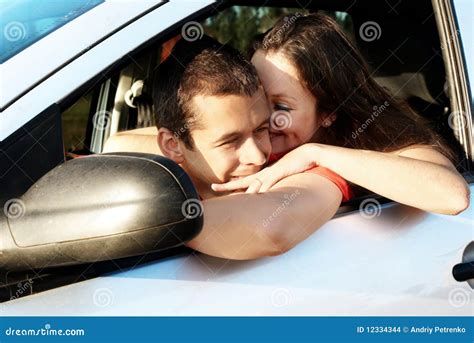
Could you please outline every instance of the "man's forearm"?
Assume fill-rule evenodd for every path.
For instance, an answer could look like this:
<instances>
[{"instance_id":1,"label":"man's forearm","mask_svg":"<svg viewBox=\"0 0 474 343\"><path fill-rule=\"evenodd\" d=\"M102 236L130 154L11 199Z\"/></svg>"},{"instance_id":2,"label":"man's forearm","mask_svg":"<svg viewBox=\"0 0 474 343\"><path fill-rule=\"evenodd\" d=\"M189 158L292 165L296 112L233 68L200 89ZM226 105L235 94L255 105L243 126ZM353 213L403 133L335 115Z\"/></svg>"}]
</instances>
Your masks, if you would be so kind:
<instances>
[{"instance_id":1,"label":"man's forearm","mask_svg":"<svg viewBox=\"0 0 474 343\"><path fill-rule=\"evenodd\" d=\"M186 245L194 249L212 256L234 259L251 259L278 254L280 249L273 241L272 230L274 225L265 226L263 222L266 215L272 212L272 204L277 196L276 194L266 195L236 194L203 201L204 213L204 223L201 234Z\"/></svg>"},{"instance_id":2,"label":"man's forearm","mask_svg":"<svg viewBox=\"0 0 474 343\"><path fill-rule=\"evenodd\" d=\"M234 259L251 259L266 256L278 255L288 250L304 239L333 216L339 206L341 199L340 191L334 184L318 175L305 173L291 176L277 183L269 192L262 194L238 194L220 197L204 201L204 226L200 235L186 245L203 253L215 256Z\"/></svg>"}]
</instances>

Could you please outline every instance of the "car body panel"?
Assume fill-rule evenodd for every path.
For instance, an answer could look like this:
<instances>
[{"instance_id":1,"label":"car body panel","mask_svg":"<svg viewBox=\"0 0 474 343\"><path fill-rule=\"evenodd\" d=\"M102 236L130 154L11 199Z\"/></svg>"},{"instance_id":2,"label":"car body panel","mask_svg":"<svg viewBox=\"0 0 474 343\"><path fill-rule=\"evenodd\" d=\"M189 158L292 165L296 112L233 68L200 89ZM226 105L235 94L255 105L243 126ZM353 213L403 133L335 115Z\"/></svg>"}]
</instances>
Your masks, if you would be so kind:
<instances>
[{"instance_id":1,"label":"car body panel","mask_svg":"<svg viewBox=\"0 0 474 343\"><path fill-rule=\"evenodd\" d=\"M70 60L131 20L156 5L164 2L156 0L146 0L135 2L127 2L107 1L97 6L68 23L63 27L54 31L8 60L1 66L3 78L8 81L8 87L4 87L0 97L0 109L8 103L31 87L36 83L62 66L65 62ZM31 56L35 56L37 63L31 63Z\"/></svg>"},{"instance_id":2,"label":"car body panel","mask_svg":"<svg viewBox=\"0 0 474 343\"><path fill-rule=\"evenodd\" d=\"M283 255L251 261L234 261L193 253L150 263L125 271L115 273L8 302L1 305L0 310L6 315L308 315L446 315L474 316L472 290L466 282L456 282L452 275L452 266L461 262L464 249L474 238L474 206L457 216L432 214L391 202L370 212L356 211L331 220L298 246Z\"/></svg>"}]
</instances>

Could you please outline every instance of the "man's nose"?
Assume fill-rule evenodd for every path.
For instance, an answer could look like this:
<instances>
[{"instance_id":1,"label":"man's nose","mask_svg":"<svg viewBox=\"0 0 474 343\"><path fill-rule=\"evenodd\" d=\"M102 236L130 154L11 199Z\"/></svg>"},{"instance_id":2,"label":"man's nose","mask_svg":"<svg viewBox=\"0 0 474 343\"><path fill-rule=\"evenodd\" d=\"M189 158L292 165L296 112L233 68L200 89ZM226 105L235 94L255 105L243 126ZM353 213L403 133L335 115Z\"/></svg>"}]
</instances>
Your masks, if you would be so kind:
<instances>
[{"instance_id":1,"label":"man's nose","mask_svg":"<svg viewBox=\"0 0 474 343\"><path fill-rule=\"evenodd\" d=\"M257 141L253 138L248 138L245 142L241 147L240 162L243 164L260 166L265 164L267 160L266 154L261 150Z\"/></svg>"}]
</instances>

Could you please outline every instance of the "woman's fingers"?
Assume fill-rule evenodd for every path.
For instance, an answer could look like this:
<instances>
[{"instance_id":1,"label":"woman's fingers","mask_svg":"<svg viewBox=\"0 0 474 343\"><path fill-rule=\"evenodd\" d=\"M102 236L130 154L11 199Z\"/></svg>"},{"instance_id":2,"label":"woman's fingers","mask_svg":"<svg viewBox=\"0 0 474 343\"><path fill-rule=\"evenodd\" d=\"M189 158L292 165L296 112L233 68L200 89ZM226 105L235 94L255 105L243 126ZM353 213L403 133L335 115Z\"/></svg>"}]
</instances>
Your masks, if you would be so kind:
<instances>
[{"instance_id":1,"label":"woman's fingers","mask_svg":"<svg viewBox=\"0 0 474 343\"><path fill-rule=\"evenodd\" d=\"M248 188L246 192L247 193L251 194L252 193L259 193L260 188L262 184L262 183L257 177Z\"/></svg>"},{"instance_id":2,"label":"woman's fingers","mask_svg":"<svg viewBox=\"0 0 474 343\"><path fill-rule=\"evenodd\" d=\"M211 187L214 191L219 192L227 191L231 191L240 189L244 189L248 188L254 179L252 175L251 177L247 177L222 184L212 184Z\"/></svg>"},{"instance_id":3,"label":"woman's fingers","mask_svg":"<svg viewBox=\"0 0 474 343\"><path fill-rule=\"evenodd\" d=\"M259 190L259 193L264 193L268 191L278 180L276 181L271 180L267 180L265 181L264 181Z\"/></svg>"},{"instance_id":4,"label":"woman's fingers","mask_svg":"<svg viewBox=\"0 0 474 343\"><path fill-rule=\"evenodd\" d=\"M255 174L245 177L241 179L230 181L226 183L220 184L212 184L211 187L214 191L218 192L222 192L231 191L242 189L247 189L246 193L263 193L268 191L275 184L282 179L289 175L282 170L271 169L275 167L270 167Z\"/></svg>"},{"instance_id":5,"label":"woman's fingers","mask_svg":"<svg viewBox=\"0 0 474 343\"><path fill-rule=\"evenodd\" d=\"M262 181L259 192L262 193L267 192L274 185L279 181L287 176L286 174L280 173L278 173L273 171L271 172L267 172L265 176L265 178L260 178Z\"/></svg>"}]
</instances>

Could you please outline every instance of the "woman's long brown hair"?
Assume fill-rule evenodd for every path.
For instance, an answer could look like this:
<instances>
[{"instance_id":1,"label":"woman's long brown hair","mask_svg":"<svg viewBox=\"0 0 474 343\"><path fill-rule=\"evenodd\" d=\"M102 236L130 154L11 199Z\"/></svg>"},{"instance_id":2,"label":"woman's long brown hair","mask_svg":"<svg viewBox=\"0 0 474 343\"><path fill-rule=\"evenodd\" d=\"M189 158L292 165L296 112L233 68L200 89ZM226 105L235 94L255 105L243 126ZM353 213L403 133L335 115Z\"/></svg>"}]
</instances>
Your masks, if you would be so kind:
<instances>
[{"instance_id":1,"label":"woman's long brown hair","mask_svg":"<svg viewBox=\"0 0 474 343\"><path fill-rule=\"evenodd\" d=\"M436 149L454 162L456 158L454 153L441 136L434 131L427 120L417 114L403 101L394 97L383 87L376 82L370 74L368 66L361 55L334 20L328 16L321 14L297 14L289 18L282 18L260 39L255 41L252 51L261 50L267 53L282 53L294 64L304 85L317 98L317 113L338 114L335 122L328 128L320 127L325 132L318 132L319 143L385 152L391 152L415 145L427 145Z\"/></svg>"}]
</instances>

